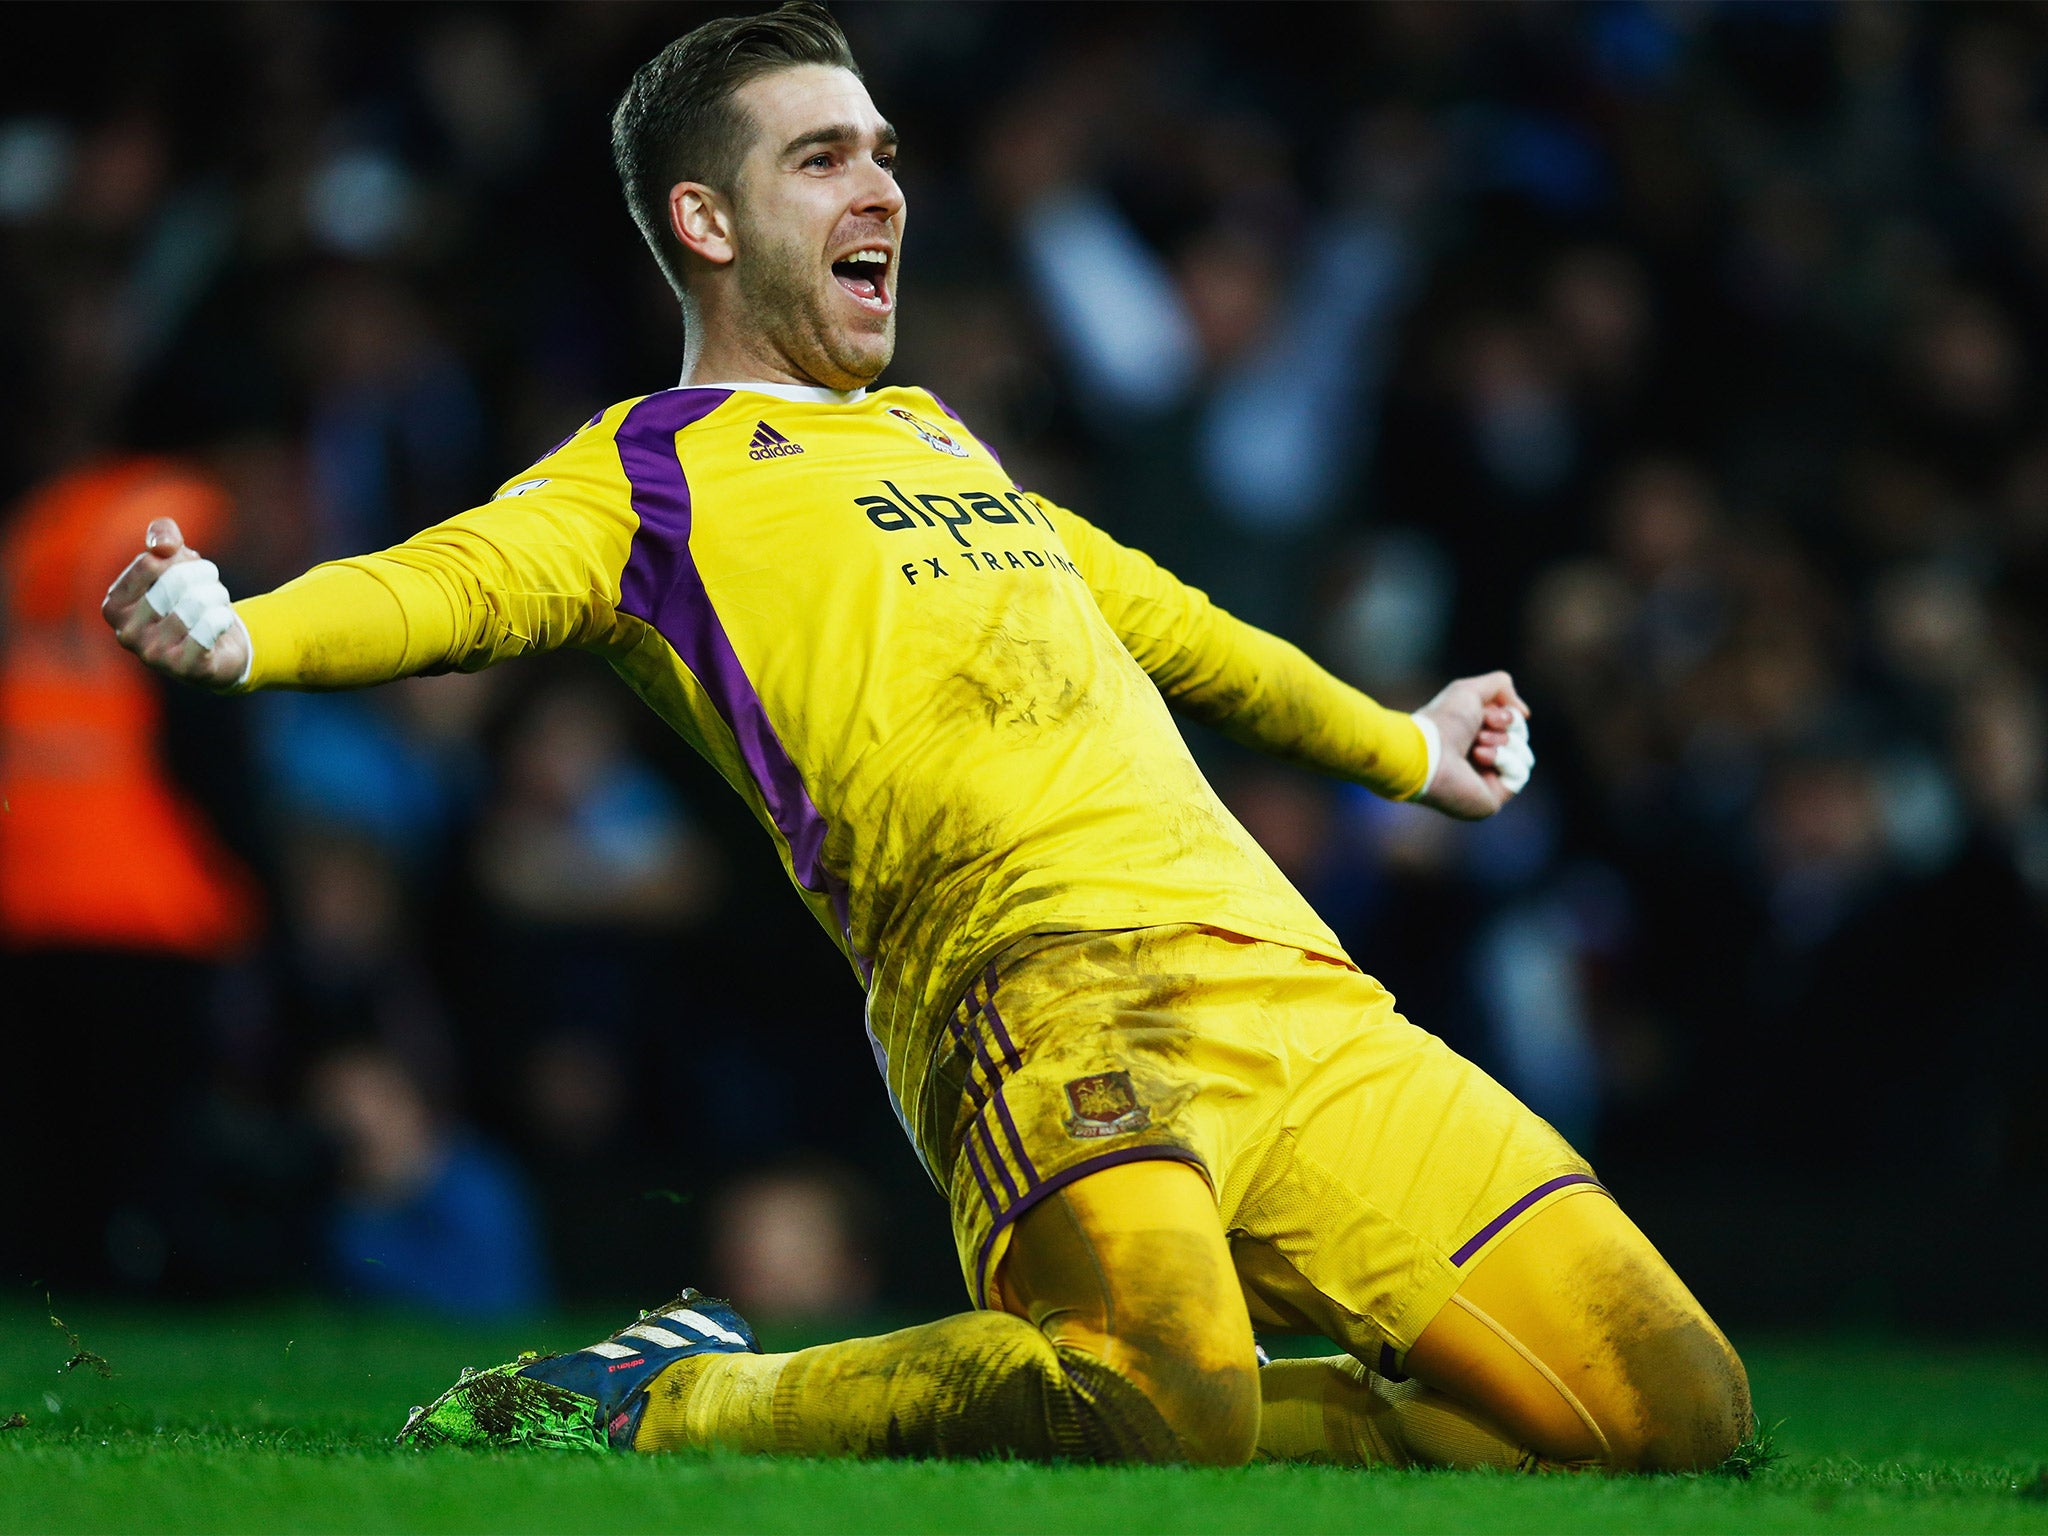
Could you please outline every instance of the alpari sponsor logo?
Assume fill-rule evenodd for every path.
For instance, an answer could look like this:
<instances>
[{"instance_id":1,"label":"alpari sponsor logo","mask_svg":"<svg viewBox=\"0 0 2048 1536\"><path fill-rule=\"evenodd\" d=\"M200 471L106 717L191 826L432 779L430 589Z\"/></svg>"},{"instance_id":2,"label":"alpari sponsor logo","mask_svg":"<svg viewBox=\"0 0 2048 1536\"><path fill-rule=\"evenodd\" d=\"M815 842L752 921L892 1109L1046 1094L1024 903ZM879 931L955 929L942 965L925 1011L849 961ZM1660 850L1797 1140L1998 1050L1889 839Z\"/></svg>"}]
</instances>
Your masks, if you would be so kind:
<instances>
[{"instance_id":1,"label":"alpari sponsor logo","mask_svg":"<svg viewBox=\"0 0 2048 1536\"><path fill-rule=\"evenodd\" d=\"M969 450L939 427L900 407L889 407L887 413L909 425L927 445L937 451L961 458L969 457Z\"/></svg>"},{"instance_id":2,"label":"alpari sponsor logo","mask_svg":"<svg viewBox=\"0 0 2048 1536\"><path fill-rule=\"evenodd\" d=\"M908 494L891 481L879 482L889 494L856 497L856 504L876 527L886 532L943 525L956 543L965 548L972 543L966 532L978 521L990 524L1029 524L1050 529L1053 523L1041 505L1019 491L1011 490L998 494L985 490L967 490L949 494Z\"/></svg>"},{"instance_id":3,"label":"alpari sponsor logo","mask_svg":"<svg viewBox=\"0 0 2048 1536\"><path fill-rule=\"evenodd\" d=\"M1073 562L1058 551L1048 546L1040 550L983 548L958 550L946 557L924 556L902 563L899 569L906 584L913 587L946 579L962 569L987 575L1052 569L1086 580ZM960 563L950 569L945 562L949 557Z\"/></svg>"},{"instance_id":4,"label":"alpari sponsor logo","mask_svg":"<svg viewBox=\"0 0 2048 1536\"><path fill-rule=\"evenodd\" d=\"M750 443L749 458L757 461L801 454L805 452L803 447L787 439L763 421L759 421Z\"/></svg>"}]
</instances>

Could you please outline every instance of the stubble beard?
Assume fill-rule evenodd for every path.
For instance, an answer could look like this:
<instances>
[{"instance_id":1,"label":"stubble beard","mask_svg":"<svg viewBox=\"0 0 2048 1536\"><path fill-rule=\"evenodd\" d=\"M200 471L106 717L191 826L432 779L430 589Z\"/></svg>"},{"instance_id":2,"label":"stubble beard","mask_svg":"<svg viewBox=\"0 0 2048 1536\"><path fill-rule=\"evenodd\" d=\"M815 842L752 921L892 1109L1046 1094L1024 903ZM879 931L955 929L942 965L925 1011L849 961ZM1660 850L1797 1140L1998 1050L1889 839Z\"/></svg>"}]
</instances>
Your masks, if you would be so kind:
<instances>
[{"instance_id":1,"label":"stubble beard","mask_svg":"<svg viewBox=\"0 0 2048 1536\"><path fill-rule=\"evenodd\" d=\"M828 310L829 296L820 292L816 251L766 240L758 229L746 235L750 258L738 273L742 296L768 346L811 377L836 387L863 387L880 375L893 357L896 318L893 306L879 332L861 332L836 321Z\"/></svg>"}]
</instances>

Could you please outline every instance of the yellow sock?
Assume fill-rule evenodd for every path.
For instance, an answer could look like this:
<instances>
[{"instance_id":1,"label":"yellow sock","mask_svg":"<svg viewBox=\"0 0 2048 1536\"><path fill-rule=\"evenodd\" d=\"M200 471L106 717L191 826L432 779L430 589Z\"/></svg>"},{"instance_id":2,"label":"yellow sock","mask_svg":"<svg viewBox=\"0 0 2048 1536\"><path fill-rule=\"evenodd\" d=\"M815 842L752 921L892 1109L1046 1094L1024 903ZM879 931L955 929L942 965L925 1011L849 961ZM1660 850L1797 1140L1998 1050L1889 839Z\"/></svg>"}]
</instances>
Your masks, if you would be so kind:
<instances>
[{"instance_id":1,"label":"yellow sock","mask_svg":"<svg viewBox=\"0 0 2048 1536\"><path fill-rule=\"evenodd\" d=\"M1318 1461L1351 1466L1412 1466L1524 1468L1534 1464L1531 1457L1476 1414L1416 1381L1390 1382L1347 1354L1332 1357L1275 1361L1260 1370L1262 1402L1258 1455L1267 1460Z\"/></svg>"},{"instance_id":2,"label":"yellow sock","mask_svg":"<svg viewBox=\"0 0 2048 1536\"><path fill-rule=\"evenodd\" d=\"M1083 1351L1055 1344L1026 1321L1006 1314L976 1311L877 1338L849 1340L783 1355L705 1355L682 1360L656 1377L634 1444L641 1451L713 1447L745 1452L827 1456L973 1457L1006 1454L1032 1459L1163 1461L1179 1459L1178 1443L1152 1403L1124 1377Z\"/></svg>"},{"instance_id":3,"label":"yellow sock","mask_svg":"<svg viewBox=\"0 0 2048 1536\"><path fill-rule=\"evenodd\" d=\"M772 1407L775 1385L792 1354L701 1354L678 1362L662 1372L648 1388L649 1402L633 1441L635 1450L644 1452L713 1447L761 1455L775 1451Z\"/></svg>"}]
</instances>

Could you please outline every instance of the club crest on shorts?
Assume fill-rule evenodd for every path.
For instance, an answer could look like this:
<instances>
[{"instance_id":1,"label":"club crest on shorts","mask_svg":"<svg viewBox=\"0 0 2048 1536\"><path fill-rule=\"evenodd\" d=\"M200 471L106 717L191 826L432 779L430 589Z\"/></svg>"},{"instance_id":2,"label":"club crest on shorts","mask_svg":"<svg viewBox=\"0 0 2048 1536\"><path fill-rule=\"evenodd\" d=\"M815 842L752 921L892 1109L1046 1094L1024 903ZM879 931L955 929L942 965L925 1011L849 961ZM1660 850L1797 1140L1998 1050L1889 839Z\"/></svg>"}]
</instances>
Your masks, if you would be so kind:
<instances>
[{"instance_id":1,"label":"club crest on shorts","mask_svg":"<svg viewBox=\"0 0 2048 1536\"><path fill-rule=\"evenodd\" d=\"M969 450L942 429L907 410L899 407L890 407L886 413L905 422L934 450L961 458L969 457Z\"/></svg>"},{"instance_id":2,"label":"club crest on shorts","mask_svg":"<svg viewBox=\"0 0 2048 1536\"><path fill-rule=\"evenodd\" d=\"M1064 1091L1073 1113L1065 1122L1066 1133L1077 1138L1098 1138L1141 1130L1151 1123L1149 1109L1140 1102L1128 1072L1122 1069L1082 1077L1066 1082Z\"/></svg>"}]
</instances>

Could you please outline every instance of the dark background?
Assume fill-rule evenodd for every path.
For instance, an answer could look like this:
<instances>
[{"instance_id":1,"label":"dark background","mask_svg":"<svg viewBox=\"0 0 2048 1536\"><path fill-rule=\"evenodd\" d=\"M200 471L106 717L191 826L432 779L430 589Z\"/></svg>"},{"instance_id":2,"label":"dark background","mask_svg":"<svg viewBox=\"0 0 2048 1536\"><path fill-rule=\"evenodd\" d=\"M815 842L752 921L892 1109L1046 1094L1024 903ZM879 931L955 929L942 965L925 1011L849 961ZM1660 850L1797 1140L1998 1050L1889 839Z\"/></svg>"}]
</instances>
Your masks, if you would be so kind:
<instances>
[{"instance_id":1,"label":"dark background","mask_svg":"<svg viewBox=\"0 0 2048 1536\"><path fill-rule=\"evenodd\" d=\"M1734 1324L1842 1321L1936 1332L2027 1323L2043 1253L2048 1067L2048 700L2048 11L2014 5L847 5L839 9L878 105L901 128L910 217L896 380L935 388L1027 485L1087 514L1393 704L1416 706L1451 674L1508 665L1535 708L1536 781L1496 822L1464 828L1193 741L1232 806L1410 1015L1495 1072L1574 1138L1713 1309ZM849 972L791 894L739 801L585 657L347 697L167 698L163 767L262 889L261 933L218 959L1 935L10 1286L35 1280L191 1298L327 1287L461 1309L581 1296L641 1302L703 1276L770 1310L952 1309L960 1297L943 1216L875 1084ZM239 595L476 504L603 404L675 382L680 323L617 195L606 120L633 67L711 11L660 5L234 5L0 9L0 506L111 455L171 452L226 488L236 512L211 553ZM418 1220L456 1147L541 1247L450 1248L431 1285L373 1286L357 1222ZM531 1284L486 1298L461 1277L485 1263L525 1264Z\"/></svg>"}]
</instances>

